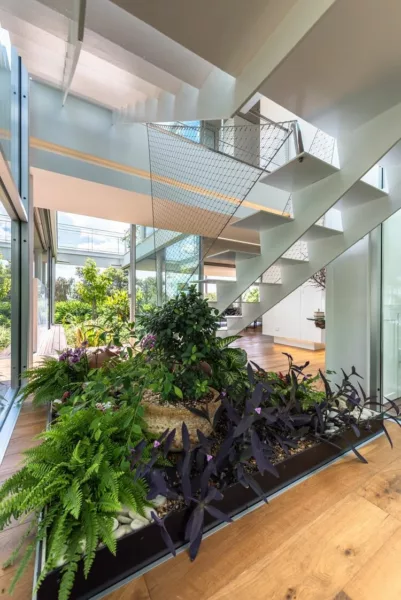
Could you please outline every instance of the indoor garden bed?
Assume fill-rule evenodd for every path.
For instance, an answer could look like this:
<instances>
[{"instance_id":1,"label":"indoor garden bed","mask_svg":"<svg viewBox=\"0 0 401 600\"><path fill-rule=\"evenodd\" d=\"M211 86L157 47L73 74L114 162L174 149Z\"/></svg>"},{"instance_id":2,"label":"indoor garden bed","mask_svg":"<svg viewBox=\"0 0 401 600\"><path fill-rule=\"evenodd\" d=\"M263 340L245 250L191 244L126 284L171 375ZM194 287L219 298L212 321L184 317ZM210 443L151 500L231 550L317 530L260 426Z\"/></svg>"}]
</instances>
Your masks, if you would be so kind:
<instances>
[{"instance_id":1,"label":"indoor garden bed","mask_svg":"<svg viewBox=\"0 0 401 600\"><path fill-rule=\"evenodd\" d=\"M117 584L157 565L161 559L172 556L161 536L159 526L155 523L151 523L140 530L135 531L118 540L116 556L111 555L107 548L99 549L88 577L84 577L82 560L79 566L71 594L71 600L87 600ZM280 475L280 480L270 474L256 475L255 479L267 497L277 492L339 457L350 449L350 443L355 444L355 434L349 430L345 435L332 439L340 448L323 443L319 443L279 463L277 469ZM231 517L235 516L258 504L261 499L251 488L235 483L225 490L223 500L215 504L217 508ZM179 511L170 513L165 520L166 527L177 551L186 545L185 531L189 510L185 508ZM35 598L39 600L46 600L57 597L61 576L61 568L48 573ZM382 430L381 421L374 421L370 430L362 430L357 444L364 442ZM38 577L45 560L45 544L41 542L37 548L36 577ZM203 532L210 532L222 522L206 513Z\"/></svg>"},{"instance_id":2,"label":"indoor garden bed","mask_svg":"<svg viewBox=\"0 0 401 600\"><path fill-rule=\"evenodd\" d=\"M64 351L58 358L50 358L24 375L28 380L21 399L32 395L35 403L51 405L52 424L41 436L43 443L27 452L25 465L0 488L0 530L13 519L32 518L26 534L6 564L20 563L13 582L17 581L37 548L35 595L40 600L57 597L61 600L89 598L142 571L188 544L189 559L194 561L201 547L202 536L295 481L351 449L359 461L367 462L355 446L382 430L392 443L384 423L388 418L397 421L398 407L390 402L393 413L373 411L353 367L349 375L344 372L334 390L325 374L308 375L308 363L297 366L288 354L288 370L285 374L266 371L248 360L244 351L231 345L237 338L217 339L218 316L193 288L145 315L137 324L112 321L109 328L96 333L102 348L90 349L85 341L81 347Z\"/></svg>"}]
</instances>

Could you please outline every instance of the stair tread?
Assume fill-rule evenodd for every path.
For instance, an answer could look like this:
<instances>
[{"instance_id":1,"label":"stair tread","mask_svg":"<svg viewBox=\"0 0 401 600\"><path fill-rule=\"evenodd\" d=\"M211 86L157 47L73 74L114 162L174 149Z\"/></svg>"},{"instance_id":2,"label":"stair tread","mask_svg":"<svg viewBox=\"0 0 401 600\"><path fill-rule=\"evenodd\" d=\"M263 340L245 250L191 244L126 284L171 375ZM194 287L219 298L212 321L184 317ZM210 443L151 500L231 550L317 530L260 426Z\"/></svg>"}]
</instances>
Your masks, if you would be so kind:
<instances>
[{"instance_id":1,"label":"stair tread","mask_svg":"<svg viewBox=\"0 0 401 600\"><path fill-rule=\"evenodd\" d=\"M268 185L290 192L298 191L337 172L338 168L312 155L307 152L303 152L281 167L269 174L261 178L259 181Z\"/></svg>"},{"instance_id":2,"label":"stair tread","mask_svg":"<svg viewBox=\"0 0 401 600\"><path fill-rule=\"evenodd\" d=\"M225 250L212 255L208 255L208 259L214 258L215 259L222 260L231 261L235 262L236 256L239 255L247 259L253 258L260 255L260 253L245 252L241 251L240 252L233 250Z\"/></svg>"},{"instance_id":3,"label":"stair tread","mask_svg":"<svg viewBox=\"0 0 401 600\"><path fill-rule=\"evenodd\" d=\"M359 179L338 202L338 207L341 208L352 207L384 197L388 196L388 192Z\"/></svg>"},{"instance_id":4,"label":"stair tread","mask_svg":"<svg viewBox=\"0 0 401 600\"><path fill-rule=\"evenodd\" d=\"M344 232L341 230L334 229L319 225L314 224L302 235L301 240L304 241L315 241L323 238L327 238L331 237L335 235L342 235Z\"/></svg>"},{"instance_id":5,"label":"stair tread","mask_svg":"<svg viewBox=\"0 0 401 600\"><path fill-rule=\"evenodd\" d=\"M290 265L303 264L308 262L308 260L306 259L296 259L282 256L277 260L275 264L278 265Z\"/></svg>"},{"instance_id":6,"label":"stair tread","mask_svg":"<svg viewBox=\"0 0 401 600\"><path fill-rule=\"evenodd\" d=\"M292 222L294 220L289 216L281 215L262 210L261 210L239 220L232 224L233 227L248 229L256 231L270 229L274 227Z\"/></svg>"}]
</instances>

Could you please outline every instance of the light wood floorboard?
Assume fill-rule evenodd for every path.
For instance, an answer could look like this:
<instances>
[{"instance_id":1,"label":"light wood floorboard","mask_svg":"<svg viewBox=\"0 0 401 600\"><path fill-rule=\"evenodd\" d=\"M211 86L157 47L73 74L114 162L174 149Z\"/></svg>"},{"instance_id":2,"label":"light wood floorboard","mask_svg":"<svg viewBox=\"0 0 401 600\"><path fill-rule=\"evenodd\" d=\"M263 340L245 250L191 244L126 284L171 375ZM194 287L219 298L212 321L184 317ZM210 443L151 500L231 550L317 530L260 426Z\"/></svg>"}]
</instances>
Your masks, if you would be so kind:
<instances>
[{"instance_id":1,"label":"light wood floorboard","mask_svg":"<svg viewBox=\"0 0 401 600\"><path fill-rule=\"evenodd\" d=\"M383 436L362 449L370 464L365 465L348 456L276 498L268 506L264 506L205 540L196 561L191 563L186 555L182 554L107 596L108 600L257 600L399 600L401 596L401 579L398 566L401 549L401 431L395 424L388 427L395 444L393 451ZM251 332L237 344L247 348L250 358L267 370L287 370L287 359L281 353L286 350L293 355L296 364L311 360L311 374L324 367L324 351L315 352L272 345L256 333ZM0 467L0 481L10 475L22 458L22 451L30 445L32 438L45 424L45 410L36 411L28 404L23 408L3 463ZM6 558L28 525L14 523L0 535L0 559ZM13 597L17 600L28 600L31 596L32 564L17 587ZM0 598L8 598L7 587L13 575L12 568L0 572Z\"/></svg>"}]
</instances>

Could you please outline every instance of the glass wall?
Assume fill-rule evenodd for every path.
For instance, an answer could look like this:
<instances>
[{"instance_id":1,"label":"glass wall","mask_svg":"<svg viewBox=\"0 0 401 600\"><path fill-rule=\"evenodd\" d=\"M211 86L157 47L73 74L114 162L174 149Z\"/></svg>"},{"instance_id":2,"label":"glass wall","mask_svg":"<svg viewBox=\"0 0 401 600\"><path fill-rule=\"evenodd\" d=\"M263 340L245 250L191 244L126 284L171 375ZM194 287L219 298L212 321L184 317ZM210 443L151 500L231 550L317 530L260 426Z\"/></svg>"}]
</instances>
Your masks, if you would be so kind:
<instances>
[{"instance_id":1,"label":"glass wall","mask_svg":"<svg viewBox=\"0 0 401 600\"><path fill-rule=\"evenodd\" d=\"M11 260L11 221L10 217L7 213L3 204L0 199L0 396L3 396L7 392L11 385L11 283L12 275Z\"/></svg>"},{"instance_id":2,"label":"glass wall","mask_svg":"<svg viewBox=\"0 0 401 600\"><path fill-rule=\"evenodd\" d=\"M401 397L401 263L400 259L401 253L401 210L383 223L382 242L383 251L382 260L382 362L383 394L384 398L395 399Z\"/></svg>"}]
</instances>

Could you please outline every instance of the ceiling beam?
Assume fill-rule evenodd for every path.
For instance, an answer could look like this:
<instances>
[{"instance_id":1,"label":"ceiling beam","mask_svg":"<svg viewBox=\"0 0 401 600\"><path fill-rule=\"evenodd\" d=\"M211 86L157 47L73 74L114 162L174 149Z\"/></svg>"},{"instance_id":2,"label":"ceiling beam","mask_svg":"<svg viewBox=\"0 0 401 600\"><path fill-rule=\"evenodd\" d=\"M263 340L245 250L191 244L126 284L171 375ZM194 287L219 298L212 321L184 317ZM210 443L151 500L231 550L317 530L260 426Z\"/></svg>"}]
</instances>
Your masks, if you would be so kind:
<instances>
[{"instance_id":1,"label":"ceiling beam","mask_svg":"<svg viewBox=\"0 0 401 600\"><path fill-rule=\"evenodd\" d=\"M63 77L63 98L62 105L64 106L69 92L71 88L72 83L78 62L83 42L85 25L86 4L86 0L74 0L74 18L70 19L69 24L69 30L67 46L65 58Z\"/></svg>"}]
</instances>

